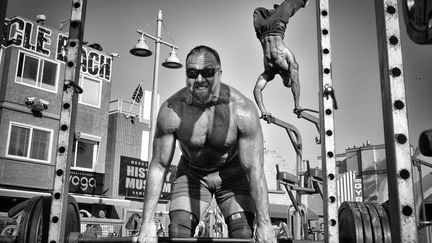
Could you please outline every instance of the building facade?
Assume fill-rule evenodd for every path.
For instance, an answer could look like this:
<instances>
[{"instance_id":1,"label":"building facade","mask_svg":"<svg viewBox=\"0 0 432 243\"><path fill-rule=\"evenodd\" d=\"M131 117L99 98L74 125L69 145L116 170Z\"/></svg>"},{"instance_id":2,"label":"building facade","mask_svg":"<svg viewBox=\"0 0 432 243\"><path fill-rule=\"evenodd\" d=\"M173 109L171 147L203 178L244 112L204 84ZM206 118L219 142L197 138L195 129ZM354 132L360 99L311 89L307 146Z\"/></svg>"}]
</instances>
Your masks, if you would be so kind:
<instances>
[{"instance_id":1,"label":"building facade","mask_svg":"<svg viewBox=\"0 0 432 243\"><path fill-rule=\"evenodd\" d=\"M37 195L48 195L52 189L55 163L60 114L62 100L66 52L67 34L56 29L19 16L5 20L3 37L1 41L0 63L0 206L3 213L20 202ZM111 88L112 55L89 46L83 46L81 70L78 84L84 91L78 98L77 116L73 147L75 152L70 177L70 191L76 198L80 207L92 213L96 212L95 203L103 205L104 190L107 181L105 163L107 159L108 117Z\"/></svg>"}]
</instances>

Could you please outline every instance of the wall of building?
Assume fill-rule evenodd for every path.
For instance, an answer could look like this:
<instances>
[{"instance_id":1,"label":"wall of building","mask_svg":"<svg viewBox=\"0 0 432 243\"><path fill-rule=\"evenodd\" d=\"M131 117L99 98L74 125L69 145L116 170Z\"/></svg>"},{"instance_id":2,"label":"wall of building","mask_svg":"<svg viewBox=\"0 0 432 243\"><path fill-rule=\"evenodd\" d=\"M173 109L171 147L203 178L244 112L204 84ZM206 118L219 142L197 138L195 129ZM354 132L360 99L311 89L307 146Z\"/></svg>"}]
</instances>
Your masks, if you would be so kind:
<instances>
[{"instance_id":1,"label":"wall of building","mask_svg":"<svg viewBox=\"0 0 432 243\"><path fill-rule=\"evenodd\" d=\"M52 180L54 171L60 114L63 90L65 58L65 46L67 42L67 35L56 29L19 16L6 20L6 32L1 41L2 47L0 68L0 134L5 135L0 137L0 190L12 188L17 198L24 197L29 197L35 193L46 193L52 189ZM105 172L106 150L108 135L108 115L111 87L112 57L107 53L84 45L82 56L81 75L97 83L100 88L99 93L89 94L89 89L84 88L84 95L95 96L99 95L98 105L88 105L79 101L76 120L75 139L96 138L98 145L96 160L92 169L83 171L79 178L98 174L103 176ZM49 143L50 151L46 162L8 155L7 151L10 127L12 123L49 130L52 138ZM57 65L54 88L44 89L17 79L20 55L25 55L39 61L41 63L46 61ZM43 100L49 104L37 115L25 100L34 96L36 101ZM85 196L88 192L84 190L74 191L78 195L83 195L79 201L84 204L87 200ZM39 76L46 71L39 68ZM106 182L111 180L105 177ZM19 193L20 190L27 193ZM80 172L79 168L74 170Z\"/></svg>"},{"instance_id":2,"label":"wall of building","mask_svg":"<svg viewBox=\"0 0 432 243\"><path fill-rule=\"evenodd\" d=\"M141 159L141 151L142 147L143 131L149 131L149 124L133 120L127 117L127 114L119 112L109 114L109 122L108 129L109 139L106 164L107 173L106 176L112 179L107 186L109 195L114 198L125 198L118 195L119 176L120 166L120 157L124 156Z\"/></svg>"}]
</instances>

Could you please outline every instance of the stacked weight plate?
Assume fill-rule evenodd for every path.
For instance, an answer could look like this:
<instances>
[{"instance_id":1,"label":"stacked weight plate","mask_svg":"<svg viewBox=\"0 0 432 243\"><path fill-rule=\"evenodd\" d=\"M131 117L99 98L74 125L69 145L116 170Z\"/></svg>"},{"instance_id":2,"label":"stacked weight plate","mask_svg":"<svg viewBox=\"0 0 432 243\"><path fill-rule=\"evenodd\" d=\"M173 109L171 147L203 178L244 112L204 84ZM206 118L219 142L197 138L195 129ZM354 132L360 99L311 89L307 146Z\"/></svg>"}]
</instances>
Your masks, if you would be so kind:
<instances>
[{"instance_id":1,"label":"stacked weight plate","mask_svg":"<svg viewBox=\"0 0 432 243\"><path fill-rule=\"evenodd\" d=\"M36 196L26 201L23 211L22 218L19 226L17 240L18 243L38 242L48 242L48 237L51 203L51 197ZM69 196L67 210L66 221L65 238L72 232L80 232L80 220L79 209L76 200L71 196Z\"/></svg>"},{"instance_id":2,"label":"stacked weight plate","mask_svg":"<svg viewBox=\"0 0 432 243\"><path fill-rule=\"evenodd\" d=\"M342 202L338 213L339 223L339 242L350 243L382 243L391 243L391 235L389 219L382 205L375 203L351 202Z\"/></svg>"}]
</instances>

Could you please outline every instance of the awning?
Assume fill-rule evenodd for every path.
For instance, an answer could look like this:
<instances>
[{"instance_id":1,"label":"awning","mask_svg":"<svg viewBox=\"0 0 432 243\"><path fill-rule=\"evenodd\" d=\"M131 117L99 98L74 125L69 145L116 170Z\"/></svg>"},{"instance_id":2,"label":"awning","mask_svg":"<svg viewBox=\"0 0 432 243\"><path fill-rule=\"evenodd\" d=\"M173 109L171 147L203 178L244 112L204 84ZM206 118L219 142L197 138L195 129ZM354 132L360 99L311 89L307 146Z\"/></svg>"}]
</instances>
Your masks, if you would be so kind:
<instances>
[{"instance_id":1,"label":"awning","mask_svg":"<svg viewBox=\"0 0 432 243\"><path fill-rule=\"evenodd\" d=\"M289 207L290 205L273 204L269 204L269 213L271 218L288 218L288 213ZM313 210L309 209L307 209L307 212L308 220L317 220L320 218L319 217ZM291 210L295 210L293 209L295 208L291 207Z\"/></svg>"},{"instance_id":2,"label":"awning","mask_svg":"<svg viewBox=\"0 0 432 243\"><path fill-rule=\"evenodd\" d=\"M93 196L89 196L73 194L69 194L71 195L75 198L78 203L102 204L118 206L127 207L131 206L131 201L129 200L119 199L105 198ZM31 198L35 196L51 196L51 193L33 191L21 190L12 189L0 188L0 195L6 197L27 198Z\"/></svg>"},{"instance_id":3,"label":"awning","mask_svg":"<svg viewBox=\"0 0 432 243\"><path fill-rule=\"evenodd\" d=\"M275 204L269 204L269 213L271 218L288 218L288 207L287 205Z\"/></svg>"}]
</instances>

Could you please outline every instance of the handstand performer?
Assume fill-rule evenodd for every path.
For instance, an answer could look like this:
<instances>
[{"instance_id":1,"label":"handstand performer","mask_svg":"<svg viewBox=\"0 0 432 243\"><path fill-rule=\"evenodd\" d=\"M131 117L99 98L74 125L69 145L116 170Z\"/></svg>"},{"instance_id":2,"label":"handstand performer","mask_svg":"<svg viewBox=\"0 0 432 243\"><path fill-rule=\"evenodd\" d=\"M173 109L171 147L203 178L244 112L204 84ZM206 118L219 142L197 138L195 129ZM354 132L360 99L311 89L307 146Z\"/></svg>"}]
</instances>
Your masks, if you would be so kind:
<instances>
[{"instance_id":1,"label":"handstand performer","mask_svg":"<svg viewBox=\"0 0 432 243\"><path fill-rule=\"evenodd\" d=\"M180 90L163 103L158 114L152 157L148 174L144 199L142 228L138 239L140 243L157 242L154 215L164 181L172 161L176 141L178 141L182 152L174 181L169 212L170 218L169 237L192 237L199 220L209 205L214 195L228 226L230 238L252 238L254 230L253 225L256 217L256 225L255 237L257 242L272 242L274 236L268 210L268 191L263 166L263 136L257 111L252 101L248 99L237 90L221 82L221 67L219 55L215 50L206 46L198 46L191 50L186 59L186 87Z\"/></svg>"},{"instance_id":2,"label":"handstand performer","mask_svg":"<svg viewBox=\"0 0 432 243\"><path fill-rule=\"evenodd\" d=\"M298 75L298 65L292 52L286 46L283 41L284 35L289 18L293 16L301 7L305 7L307 0L285 0L281 5L275 4L273 9L268 9L261 7L255 9L253 15L255 32L262 46L264 57L264 71L257 79L254 89L254 94L255 100L261 112L262 118L266 120L270 115L265 108L262 96L262 90L266 87L267 83L273 80L276 74L280 75L285 86L291 88L294 100L294 113L299 115L301 111L301 107L299 105L300 87Z\"/></svg>"}]
</instances>

